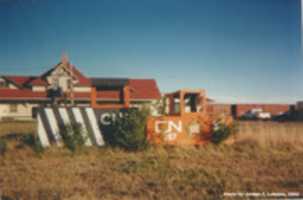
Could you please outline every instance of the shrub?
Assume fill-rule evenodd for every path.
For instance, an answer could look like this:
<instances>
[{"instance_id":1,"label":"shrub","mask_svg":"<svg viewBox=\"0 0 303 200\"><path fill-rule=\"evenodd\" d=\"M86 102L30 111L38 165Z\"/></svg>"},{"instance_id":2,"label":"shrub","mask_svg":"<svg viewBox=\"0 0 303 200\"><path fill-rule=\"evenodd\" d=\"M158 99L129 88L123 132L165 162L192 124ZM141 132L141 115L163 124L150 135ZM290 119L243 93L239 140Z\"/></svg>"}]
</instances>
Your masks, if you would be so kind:
<instances>
[{"instance_id":1,"label":"shrub","mask_svg":"<svg viewBox=\"0 0 303 200\"><path fill-rule=\"evenodd\" d=\"M74 152L79 148L83 147L87 139L86 137L83 137L83 129L80 123L71 123L71 124L65 125L61 127L60 128L60 132L62 136L63 141L65 145L70 151Z\"/></svg>"},{"instance_id":2,"label":"shrub","mask_svg":"<svg viewBox=\"0 0 303 200\"><path fill-rule=\"evenodd\" d=\"M130 109L126 111L125 111L122 116L118 115L112 125L110 129L110 133L111 133L110 137L107 137L107 142L112 145L115 146L121 147L127 150L139 150L143 149L147 147L147 142L145 130L146 123L147 117L149 113L146 109L141 110L135 109Z\"/></svg>"},{"instance_id":3,"label":"shrub","mask_svg":"<svg viewBox=\"0 0 303 200\"><path fill-rule=\"evenodd\" d=\"M0 138L0 155L4 155L7 149L7 144L5 140Z\"/></svg>"},{"instance_id":4,"label":"shrub","mask_svg":"<svg viewBox=\"0 0 303 200\"><path fill-rule=\"evenodd\" d=\"M237 125L235 123L229 124L228 124L223 121L217 121L214 125L213 133L211 139L212 142L216 144L220 144L221 143L227 139L231 136L237 133Z\"/></svg>"},{"instance_id":5,"label":"shrub","mask_svg":"<svg viewBox=\"0 0 303 200\"><path fill-rule=\"evenodd\" d=\"M32 148L33 151L39 154L43 153L44 151L44 149L39 139L36 135L32 134L26 134L28 135L24 135L21 139L23 143L27 145L31 148Z\"/></svg>"}]
</instances>

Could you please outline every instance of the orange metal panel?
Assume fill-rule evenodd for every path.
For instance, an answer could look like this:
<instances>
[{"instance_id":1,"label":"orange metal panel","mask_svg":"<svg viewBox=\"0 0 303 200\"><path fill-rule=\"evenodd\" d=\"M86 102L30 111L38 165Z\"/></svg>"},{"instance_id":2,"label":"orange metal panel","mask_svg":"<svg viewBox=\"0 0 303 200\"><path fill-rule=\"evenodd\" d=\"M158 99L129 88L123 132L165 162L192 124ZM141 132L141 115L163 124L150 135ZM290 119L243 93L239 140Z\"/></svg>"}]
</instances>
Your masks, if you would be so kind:
<instances>
[{"instance_id":1,"label":"orange metal panel","mask_svg":"<svg viewBox=\"0 0 303 200\"><path fill-rule=\"evenodd\" d=\"M210 119L206 116L202 114L198 113L194 113L181 116L171 116L149 117L148 119L147 128L147 132L148 140L156 144L164 144L185 145L197 145L206 143L209 139L211 135L212 125Z\"/></svg>"}]
</instances>

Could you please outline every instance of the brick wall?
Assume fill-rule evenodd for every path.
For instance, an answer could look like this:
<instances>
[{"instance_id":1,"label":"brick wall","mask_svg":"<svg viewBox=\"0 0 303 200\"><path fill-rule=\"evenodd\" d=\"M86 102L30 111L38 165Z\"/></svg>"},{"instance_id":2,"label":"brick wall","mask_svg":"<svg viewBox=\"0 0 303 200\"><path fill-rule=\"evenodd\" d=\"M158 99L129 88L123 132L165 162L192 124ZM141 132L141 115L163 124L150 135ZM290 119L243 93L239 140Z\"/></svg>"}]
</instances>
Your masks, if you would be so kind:
<instances>
[{"instance_id":1,"label":"brick wall","mask_svg":"<svg viewBox=\"0 0 303 200\"><path fill-rule=\"evenodd\" d=\"M231 115L231 106L232 105L228 104L211 103L207 105L207 114L208 112L211 116L216 118L217 117L223 114L227 115Z\"/></svg>"}]
</instances>

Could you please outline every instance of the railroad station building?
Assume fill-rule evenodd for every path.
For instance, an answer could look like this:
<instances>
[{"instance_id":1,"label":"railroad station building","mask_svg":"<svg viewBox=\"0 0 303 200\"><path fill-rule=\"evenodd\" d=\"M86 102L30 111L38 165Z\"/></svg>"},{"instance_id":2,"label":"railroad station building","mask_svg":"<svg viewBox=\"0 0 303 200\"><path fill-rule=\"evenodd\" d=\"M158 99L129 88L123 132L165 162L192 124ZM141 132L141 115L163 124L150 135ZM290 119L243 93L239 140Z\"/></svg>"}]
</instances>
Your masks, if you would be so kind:
<instances>
[{"instance_id":1,"label":"railroad station building","mask_svg":"<svg viewBox=\"0 0 303 200\"><path fill-rule=\"evenodd\" d=\"M71 64L67 57L62 57L61 61L54 67L38 76L10 75L4 75L0 76L0 119L10 118L27 119L32 119L32 107L43 106L53 104L66 105L89 106L91 102L91 98L92 90L97 87L95 94L95 99L98 104L121 104L126 94L124 89L127 85L128 92L129 107L138 107L147 105L156 112L157 102L161 99L161 94L156 82L154 79L113 78L95 77L88 77L81 73L77 67Z\"/></svg>"}]
</instances>

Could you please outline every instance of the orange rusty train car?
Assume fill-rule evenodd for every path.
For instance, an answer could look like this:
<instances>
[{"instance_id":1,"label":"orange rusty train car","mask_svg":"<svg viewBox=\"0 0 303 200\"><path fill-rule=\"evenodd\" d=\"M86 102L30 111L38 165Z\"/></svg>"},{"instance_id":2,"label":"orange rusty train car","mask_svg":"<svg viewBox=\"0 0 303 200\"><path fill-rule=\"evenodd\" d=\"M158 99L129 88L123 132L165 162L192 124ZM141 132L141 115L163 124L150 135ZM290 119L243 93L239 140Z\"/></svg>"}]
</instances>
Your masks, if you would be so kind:
<instances>
[{"instance_id":1,"label":"orange rusty train car","mask_svg":"<svg viewBox=\"0 0 303 200\"><path fill-rule=\"evenodd\" d=\"M156 144L190 145L198 145L203 144L209 141L211 135L212 129L212 121L208 115L206 108L207 100L205 92L203 89L195 90L184 89L165 95L165 103L168 109L166 115L154 117L149 117L147 124L147 136L149 141Z\"/></svg>"}]
</instances>

